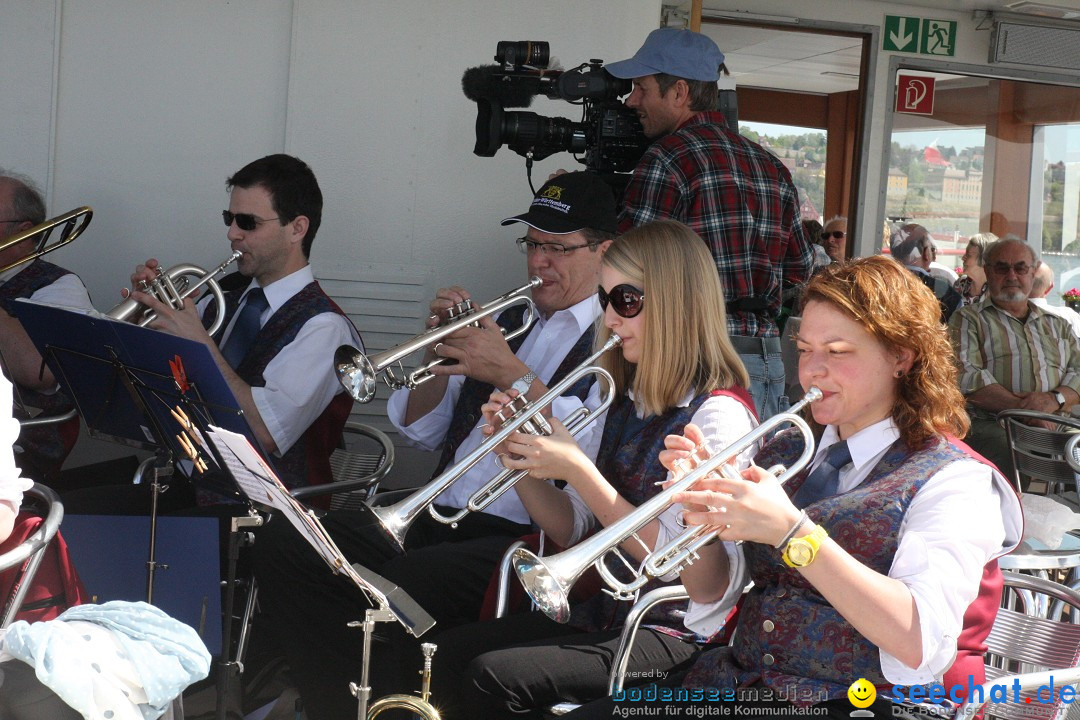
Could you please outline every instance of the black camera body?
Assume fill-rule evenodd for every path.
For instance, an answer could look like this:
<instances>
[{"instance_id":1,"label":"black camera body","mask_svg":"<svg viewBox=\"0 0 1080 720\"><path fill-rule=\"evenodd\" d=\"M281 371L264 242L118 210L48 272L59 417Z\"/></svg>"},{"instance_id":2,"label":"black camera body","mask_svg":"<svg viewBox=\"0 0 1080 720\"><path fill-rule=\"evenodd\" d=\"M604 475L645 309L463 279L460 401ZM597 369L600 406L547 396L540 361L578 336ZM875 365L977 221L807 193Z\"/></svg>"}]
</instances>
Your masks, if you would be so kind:
<instances>
[{"instance_id":1,"label":"black camera body","mask_svg":"<svg viewBox=\"0 0 1080 720\"><path fill-rule=\"evenodd\" d=\"M636 114L618 99L632 90L631 81L614 77L604 70L602 60L594 59L568 71L548 69L548 43L535 41L501 41L495 59L501 63L467 69L462 80L464 94L477 104L475 155L491 158L502 145L527 158L538 160L563 151L583 156L582 161L589 171L606 174L632 171L649 144ZM580 123L559 117L547 117L528 111L506 111L507 107L526 107L539 95L583 105L583 115Z\"/></svg>"}]
</instances>

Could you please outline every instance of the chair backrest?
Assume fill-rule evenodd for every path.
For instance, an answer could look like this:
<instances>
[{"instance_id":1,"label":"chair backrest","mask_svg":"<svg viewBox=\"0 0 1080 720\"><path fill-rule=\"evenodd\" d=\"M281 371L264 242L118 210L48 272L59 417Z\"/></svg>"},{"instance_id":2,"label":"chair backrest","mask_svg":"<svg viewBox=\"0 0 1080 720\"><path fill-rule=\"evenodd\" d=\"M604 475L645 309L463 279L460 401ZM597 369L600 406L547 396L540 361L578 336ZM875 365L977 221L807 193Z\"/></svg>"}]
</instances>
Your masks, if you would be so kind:
<instances>
[{"instance_id":1,"label":"chair backrest","mask_svg":"<svg viewBox=\"0 0 1080 720\"><path fill-rule=\"evenodd\" d=\"M1066 460L1075 473L1080 473L1080 434L1075 434L1070 437L1066 444L1065 453Z\"/></svg>"},{"instance_id":2,"label":"chair backrest","mask_svg":"<svg viewBox=\"0 0 1080 720\"><path fill-rule=\"evenodd\" d=\"M57 533L63 518L63 506L58 495L48 487L37 483L24 493L24 497L42 503L44 519L33 533L13 548L0 555L0 572L15 569L11 590L6 598L0 598L4 602L0 619L0 629L5 628L11 623L21 607L48 546Z\"/></svg>"},{"instance_id":3,"label":"chair backrest","mask_svg":"<svg viewBox=\"0 0 1080 720\"><path fill-rule=\"evenodd\" d=\"M291 494L299 500L330 494L329 509L356 509L375 493L379 483L389 472L395 460L395 450L392 442L386 434L375 428L358 422L347 422L343 429L344 447L334 450L329 460L333 475L331 483L293 490Z\"/></svg>"},{"instance_id":4,"label":"chair backrest","mask_svg":"<svg viewBox=\"0 0 1080 720\"><path fill-rule=\"evenodd\" d=\"M986 717L1054 717L1063 704L1051 701L1044 688L1040 702L1038 687L1048 685L1046 671L1055 676L1054 691L1056 701L1062 686L1074 685L1080 678L1076 666L1080 658L1080 626L1070 622L1071 611L1080 610L1080 592L1041 578L1010 572L1003 572L1004 588L1002 604L987 640L986 685L998 684L1008 687L1007 702L986 705ZM1015 680L1019 681L1021 691L1016 699L1013 689ZM1053 609L1047 617L1046 608Z\"/></svg>"},{"instance_id":5,"label":"chair backrest","mask_svg":"<svg viewBox=\"0 0 1080 720\"><path fill-rule=\"evenodd\" d=\"M1015 469L1013 480L1018 490L1023 487L1022 478L1047 482L1047 493L1060 493L1066 486L1070 489L1077 489L1076 472L1067 460L1066 443L1080 430L1080 420L1065 416L1055 415L1026 410L1004 410L997 415L998 422L1004 426ZM1040 420L1058 424L1057 430L1051 430L1026 424L1031 420Z\"/></svg>"}]
</instances>

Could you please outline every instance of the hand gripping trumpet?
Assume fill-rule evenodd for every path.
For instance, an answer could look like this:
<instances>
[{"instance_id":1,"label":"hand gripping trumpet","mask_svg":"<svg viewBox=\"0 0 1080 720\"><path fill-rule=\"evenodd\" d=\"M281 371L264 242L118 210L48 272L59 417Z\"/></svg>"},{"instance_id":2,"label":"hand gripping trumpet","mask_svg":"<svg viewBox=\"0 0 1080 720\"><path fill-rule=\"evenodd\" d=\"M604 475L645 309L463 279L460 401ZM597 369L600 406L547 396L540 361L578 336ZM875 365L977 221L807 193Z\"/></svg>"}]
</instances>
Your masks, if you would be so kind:
<instances>
[{"instance_id":1,"label":"hand gripping trumpet","mask_svg":"<svg viewBox=\"0 0 1080 720\"><path fill-rule=\"evenodd\" d=\"M426 485L399 502L386 506L370 506L372 511L389 537L403 548L405 535L414 520L426 509L436 521L454 527L468 512L481 512L529 472L507 470L499 474L471 496L465 508L451 516L440 515L433 505L435 499L513 433L521 429L534 434L548 434L541 412L582 378L592 373L605 383L605 391L600 404L594 412L582 407L563 420L567 429L574 437L604 412L614 400L614 382L608 371L592 365L602 354L621 344L621 339L614 332L603 346L539 398L522 409L490 437Z\"/></svg>"},{"instance_id":2,"label":"hand gripping trumpet","mask_svg":"<svg viewBox=\"0 0 1080 720\"><path fill-rule=\"evenodd\" d=\"M521 327L505 334L507 341L529 330L538 315L531 297L526 294L543 283L541 277L533 276L528 283L505 294L478 308L474 307L469 299L450 308L449 317L444 323L429 329L407 341L377 354L367 356L351 345L341 345L335 353L334 366L339 380L356 402L367 403L375 397L378 376L382 374L384 382L392 389L414 388L434 377L430 372L432 367L447 362L447 358L439 358L417 368L410 373L405 373L400 361L417 351L430 346L485 317L494 315L515 304L526 304L526 313ZM395 373L393 365L398 366L401 378Z\"/></svg>"},{"instance_id":3,"label":"hand gripping trumpet","mask_svg":"<svg viewBox=\"0 0 1080 720\"><path fill-rule=\"evenodd\" d=\"M181 309L185 298L193 295L205 285L216 299L216 319L208 329L209 335L214 335L221 327L225 318L225 304L222 290L216 278L223 273L230 265L241 257L242 251L236 251L218 266L209 272L198 266L190 264L175 265L167 270L157 269L157 277L150 283L143 282L138 290L151 295L163 303L175 309ZM130 296L106 313L111 318L122 321L127 321L146 307ZM152 312L147 312L138 321L138 325L145 326L153 322L157 316ZM188 276L199 278L194 284L189 283Z\"/></svg>"},{"instance_id":4,"label":"hand gripping trumpet","mask_svg":"<svg viewBox=\"0 0 1080 720\"><path fill-rule=\"evenodd\" d=\"M557 622L567 622L570 614L568 595L574 583L591 566L595 566L610 590L604 590L619 600L632 600L636 592L652 579L680 571L696 559L701 548L719 535L721 529L705 526L693 526L669 543L649 554L633 580L625 583L615 578L603 561L607 553L618 553L619 545L635 536L636 532L661 515L671 504L671 497L692 487L701 479L716 470L730 469L728 462L785 422L801 429L806 441L803 452L791 468L781 469L777 476L782 482L801 471L813 459L815 442L810 427L797 413L805 406L820 399L823 392L812 386L801 401L792 406L788 412L773 416L737 441L698 464L694 469L625 516L568 550L545 558L519 547L512 556L513 566L524 588L540 609Z\"/></svg>"}]
</instances>

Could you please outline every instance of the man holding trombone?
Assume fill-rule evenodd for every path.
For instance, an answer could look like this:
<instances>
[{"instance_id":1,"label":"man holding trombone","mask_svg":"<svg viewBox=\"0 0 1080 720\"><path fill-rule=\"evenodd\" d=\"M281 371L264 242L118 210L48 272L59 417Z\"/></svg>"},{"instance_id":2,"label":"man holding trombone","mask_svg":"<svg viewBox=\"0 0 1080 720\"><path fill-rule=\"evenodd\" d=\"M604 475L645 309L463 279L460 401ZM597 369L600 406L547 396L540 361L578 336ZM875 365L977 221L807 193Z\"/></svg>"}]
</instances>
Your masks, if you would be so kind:
<instances>
[{"instance_id":1,"label":"man holding trombone","mask_svg":"<svg viewBox=\"0 0 1080 720\"><path fill-rule=\"evenodd\" d=\"M543 281L531 291L537 317L529 331L508 343L500 330L520 327L526 311L520 306L456 331L428 348L426 360L450 359L432 369L435 378L412 390L398 390L388 402L389 417L411 443L443 452L434 476L438 480L462 465L463 471L433 503L440 515L457 514L477 491L502 471L493 452L468 469L461 462L483 444L481 407L493 389L516 390L533 402L586 361L592 351L594 324L600 312L596 291L602 254L615 236L615 201L611 189L595 175L579 172L559 175L540 188L527 213L503 220L503 224L524 223L528 231L516 242L526 257L528 274ZM354 715L356 704L347 685L360 677L360 634L347 632L346 623L362 618L363 599L355 589L326 571L324 563L282 523L272 523L259 531L253 554L263 613L269 633L285 653L311 720L334 719ZM388 538L367 510L332 512L322 521L346 557L361 563L401 586L444 628L476 619L488 583L504 551L514 539L531 531L530 517L515 494L509 491L481 511L464 515L456 528L420 514L400 545ZM371 684L377 695L412 690L411 672L400 678L402 668L415 669L419 653L397 624L387 623L391 640L376 647ZM581 380L551 404L551 414L561 418L582 407L594 411L601 403L598 383ZM470 297L468 291L456 286L440 290L430 306L429 327L445 319L451 307ZM577 437L588 456L595 457L600 435L595 422Z\"/></svg>"},{"instance_id":2,"label":"man holding trombone","mask_svg":"<svg viewBox=\"0 0 1080 720\"><path fill-rule=\"evenodd\" d=\"M0 169L0 309L0 365L15 387L16 419L28 419L27 408L40 409L42 416L62 416L75 408L70 399L58 390L56 380L49 368L42 366L42 358L18 319L14 317L13 300L23 299L75 308L91 309L92 305L86 289L79 277L67 270L35 256L35 234L21 241L10 241L45 222L45 204L41 194L30 180ZM73 416L64 422L24 428L16 444L23 450L15 455L23 476L54 485L64 461L78 438L79 419Z\"/></svg>"}]
</instances>

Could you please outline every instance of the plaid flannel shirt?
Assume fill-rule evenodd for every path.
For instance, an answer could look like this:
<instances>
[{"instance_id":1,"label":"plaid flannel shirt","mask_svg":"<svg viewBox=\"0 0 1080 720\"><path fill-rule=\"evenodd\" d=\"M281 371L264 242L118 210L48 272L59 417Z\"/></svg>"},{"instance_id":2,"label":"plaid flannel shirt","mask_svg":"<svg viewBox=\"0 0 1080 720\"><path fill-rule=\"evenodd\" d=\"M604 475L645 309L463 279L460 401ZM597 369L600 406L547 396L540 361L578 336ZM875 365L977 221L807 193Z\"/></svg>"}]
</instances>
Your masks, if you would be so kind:
<instances>
[{"instance_id":1,"label":"plaid flannel shirt","mask_svg":"<svg viewBox=\"0 0 1080 720\"><path fill-rule=\"evenodd\" d=\"M659 219L672 218L685 223L705 240L713 254L727 302L750 297L764 297L768 309L759 313L728 309L728 332L733 335L772 337L779 334L774 319L780 311L782 288L803 283L812 272L813 246L802 230L798 194L787 169L771 153L727 128L720 112L699 112L676 131L655 141L640 160L626 189L619 219L619 232Z\"/></svg>"}]
</instances>

